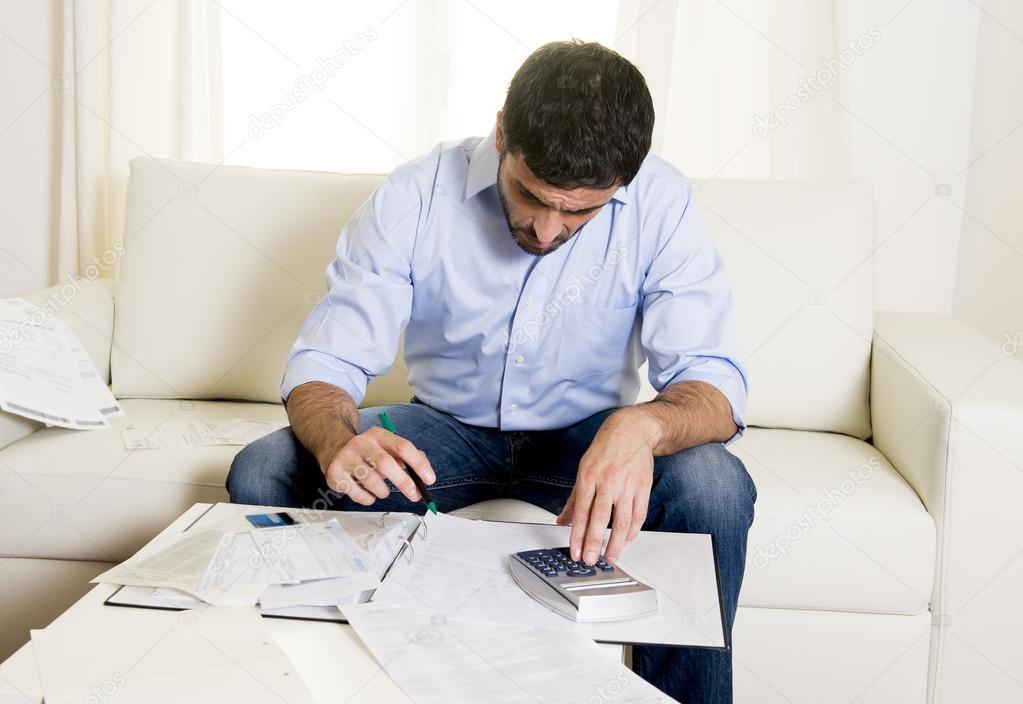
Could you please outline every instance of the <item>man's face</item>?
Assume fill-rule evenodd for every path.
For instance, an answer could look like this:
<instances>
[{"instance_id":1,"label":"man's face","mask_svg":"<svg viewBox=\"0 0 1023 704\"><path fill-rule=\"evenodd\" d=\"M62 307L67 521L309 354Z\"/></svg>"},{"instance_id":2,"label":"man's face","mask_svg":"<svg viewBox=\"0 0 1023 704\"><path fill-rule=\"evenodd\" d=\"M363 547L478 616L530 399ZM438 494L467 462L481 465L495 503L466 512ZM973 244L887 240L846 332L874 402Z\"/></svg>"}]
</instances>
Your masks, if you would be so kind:
<instances>
[{"instance_id":1,"label":"man's face","mask_svg":"<svg viewBox=\"0 0 1023 704\"><path fill-rule=\"evenodd\" d=\"M585 223L594 218L618 188L617 184L607 189L583 188L564 189L552 186L534 175L525 163L522 155L502 152L499 161L497 185L500 199L512 237L521 249L530 254L540 256L551 253L571 238Z\"/></svg>"}]
</instances>

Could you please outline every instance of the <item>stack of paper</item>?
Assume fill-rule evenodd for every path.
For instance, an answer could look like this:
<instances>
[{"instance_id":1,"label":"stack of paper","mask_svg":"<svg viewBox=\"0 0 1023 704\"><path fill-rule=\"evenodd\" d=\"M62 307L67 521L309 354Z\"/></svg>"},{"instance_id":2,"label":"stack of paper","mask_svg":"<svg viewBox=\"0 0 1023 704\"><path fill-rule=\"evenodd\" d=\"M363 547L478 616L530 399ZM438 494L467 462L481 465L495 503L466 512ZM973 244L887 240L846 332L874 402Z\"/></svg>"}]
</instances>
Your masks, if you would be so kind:
<instances>
[{"instance_id":1,"label":"stack of paper","mask_svg":"<svg viewBox=\"0 0 1023 704\"><path fill-rule=\"evenodd\" d=\"M16 414L50 425L76 429L97 429L109 427L108 417L119 415L123 412L99 375L87 351L67 325L57 317L20 298L0 299L0 410Z\"/></svg>"},{"instance_id":2,"label":"stack of paper","mask_svg":"<svg viewBox=\"0 0 1023 704\"><path fill-rule=\"evenodd\" d=\"M347 619L381 665L412 699L421 704L486 701L491 704L525 701L555 704L610 700L621 704L672 701L619 663L608 661L593 641L723 647L725 643L720 612L720 601L714 569L685 571L691 565L714 565L711 536L698 534L644 533L630 546L628 572L658 588L659 612L621 621L576 624L535 602L516 584L508 569L508 555L524 550L567 544L570 528L562 526L471 521L443 514L424 518L424 540L416 543L415 559L398 561L369 604L352 604L343 609Z\"/></svg>"},{"instance_id":3,"label":"stack of paper","mask_svg":"<svg viewBox=\"0 0 1023 704\"><path fill-rule=\"evenodd\" d=\"M520 551L568 544L570 527L564 526L473 521L443 514L426 516L427 538L416 546L416 560L398 562L372 598L375 603L474 620L503 622L544 627L569 628L600 642L641 642L721 648L726 646L715 570L711 569L692 569L692 566L714 566L711 535L642 532L619 562L628 573L658 589L658 611L653 614L617 621L578 623L570 621L534 601L514 580L508 567L508 556ZM670 553L672 560L662 559Z\"/></svg>"},{"instance_id":4,"label":"stack of paper","mask_svg":"<svg viewBox=\"0 0 1023 704\"><path fill-rule=\"evenodd\" d=\"M133 423L129 423L120 428L125 449L131 450L224 445L244 446L286 425L278 422L237 418L222 423L218 423L192 415L177 416L165 419L152 427L141 427Z\"/></svg>"},{"instance_id":5,"label":"stack of paper","mask_svg":"<svg viewBox=\"0 0 1023 704\"><path fill-rule=\"evenodd\" d=\"M468 620L374 604L351 605L345 612L350 624L388 674L418 704L450 704L460 702L567 704L578 702L613 702L617 704L660 704L675 701L630 671L620 662L612 662L600 651L592 640L569 630Z\"/></svg>"},{"instance_id":6,"label":"stack of paper","mask_svg":"<svg viewBox=\"0 0 1023 704\"><path fill-rule=\"evenodd\" d=\"M250 606L259 601L268 608L298 605L336 605L380 584L373 560L356 545L336 519L325 522L306 523L248 530L224 530L217 526L185 532L171 542L140 552L120 565L98 576L94 582L161 588L164 597L171 588L209 604L227 606Z\"/></svg>"}]
</instances>

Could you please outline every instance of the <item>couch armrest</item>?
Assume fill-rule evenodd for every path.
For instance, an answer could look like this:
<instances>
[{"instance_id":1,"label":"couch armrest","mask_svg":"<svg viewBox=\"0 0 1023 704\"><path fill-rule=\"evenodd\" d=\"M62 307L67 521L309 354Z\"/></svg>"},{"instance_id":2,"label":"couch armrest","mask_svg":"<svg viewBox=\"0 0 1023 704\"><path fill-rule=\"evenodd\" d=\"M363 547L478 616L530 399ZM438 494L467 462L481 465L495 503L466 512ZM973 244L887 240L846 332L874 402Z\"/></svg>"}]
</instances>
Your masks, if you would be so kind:
<instances>
[{"instance_id":1,"label":"couch armrest","mask_svg":"<svg viewBox=\"0 0 1023 704\"><path fill-rule=\"evenodd\" d=\"M110 356L113 332L113 282L105 279L87 280L83 279L75 283L68 283L21 296L28 301L66 322L88 351L101 377L108 385L110 381ZM17 416L0 412L0 450L40 428L43 424Z\"/></svg>"},{"instance_id":2,"label":"couch armrest","mask_svg":"<svg viewBox=\"0 0 1023 704\"><path fill-rule=\"evenodd\" d=\"M1023 363L1003 350L1000 344L949 314L879 313L876 318L871 369L871 406L875 446L885 454L919 496L935 520L938 531L937 566L931 608L933 620L930 684L932 701L997 701L1019 695L1018 682L1023 680L1023 660L1016 655L1019 632L1023 631L1023 615L1012 603L1023 587L1023 532L1020 528L1020 498L1023 494Z\"/></svg>"}]
</instances>

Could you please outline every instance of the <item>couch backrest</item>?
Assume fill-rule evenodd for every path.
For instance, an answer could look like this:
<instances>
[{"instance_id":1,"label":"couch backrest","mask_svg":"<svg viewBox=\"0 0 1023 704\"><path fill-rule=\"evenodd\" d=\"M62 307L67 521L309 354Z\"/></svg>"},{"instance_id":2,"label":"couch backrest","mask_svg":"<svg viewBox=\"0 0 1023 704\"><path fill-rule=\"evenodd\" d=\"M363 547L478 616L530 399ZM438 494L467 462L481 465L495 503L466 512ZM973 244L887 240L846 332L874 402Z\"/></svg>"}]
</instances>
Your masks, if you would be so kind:
<instances>
[{"instance_id":1,"label":"couch backrest","mask_svg":"<svg viewBox=\"0 0 1023 704\"><path fill-rule=\"evenodd\" d=\"M324 292L324 272L344 223L380 182L381 176L259 169L140 158L131 161L125 242L116 298L111 374L114 393L121 397L217 398L277 402L284 359L305 317ZM696 184L696 196L726 262L735 295L741 352L747 363L752 390L747 417L751 425L834 431L861 437L868 436L867 391L873 304L873 208L869 188L854 182L778 182L719 180ZM391 372L372 383L364 404L407 400L411 394L400 358Z\"/></svg>"}]
</instances>

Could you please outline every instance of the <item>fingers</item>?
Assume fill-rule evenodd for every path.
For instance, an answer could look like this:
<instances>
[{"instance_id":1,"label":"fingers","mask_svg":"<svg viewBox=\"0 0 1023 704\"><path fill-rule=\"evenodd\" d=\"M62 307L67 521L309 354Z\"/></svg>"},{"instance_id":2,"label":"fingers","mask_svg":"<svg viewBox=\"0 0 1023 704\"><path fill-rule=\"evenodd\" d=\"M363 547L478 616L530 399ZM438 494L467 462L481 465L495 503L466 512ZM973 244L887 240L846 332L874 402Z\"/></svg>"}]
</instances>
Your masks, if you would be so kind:
<instances>
[{"instance_id":1,"label":"fingers","mask_svg":"<svg viewBox=\"0 0 1023 704\"><path fill-rule=\"evenodd\" d=\"M598 491L592 505L586 528L582 549L582 560L588 564L593 564L600 554L606 529L611 516L614 503L609 493L605 491Z\"/></svg>"},{"instance_id":2,"label":"fingers","mask_svg":"<svg viewBox=\"0 0 1023 704\"><path fill-rule=\"evenodd\" d=\"M377 478L383 477L390 481L403 495L411 501L418 501L421 497L411 477L401 464L397 462L394 457L385 451L380 450L373 458ZM380 483L385 484L381 479Z\"/></svg>"},{"instance_id":3,"label":"fingers","mask_svg":"<svg viewBox=\"0 0 1023 704\"><path fill-rule=\"evenodd\" d=\"M589 520L591 506L594 494L594 488L591 482L579 478L573 491L574 502L571 517L572 529L570 535L569 549L572 560L580 561Z\"/></svg>"},{"instance_id":4,"label":"fingers","mask_svg":"<svg viewBox=\"0 0 1023 704\"><path fill-rule=\"evenodd\" d=\"M433 484L436 477L425 453L420 450L410 441L405 438L381 429L372 428L369 432L380 434L379 443L392 457L408 466L427 484Z\"/></svg>"},{"instance_id":5,"label":"fingers","mask_svg":"<svg viewBox=\"0 0 1023 704\"><path fill-rule=\"evenodd\" d=\"M616 562L624 546L628 541L633 521L633 501L626 501L616 505L613 511L611 534L604 554L605 560L612 564Z\"/></svg>"},{"instance_id":6,"label":"fingers","mask_svg":"<svg viewBox=\"0 0 1023 704\"><path fill-rule=\"evenodd\" d=\"M646 487L638 492L633 499L632 512L632 522L625 541L627 544L636 538L641 531L646 520L649 499L650 487Z\"/></svg>"},{"instance_id":7,"label":"fingers","mask_svg":"<svg viewBox=\"0 0 1023 704\"><path fill-rule=\"evenodd\" d=\"M371 505L376 500L375 496L359 485L351 473L343 469L339 461L335 458L325 474L326 483L330 489L338 493L347 495L354 501L362 505Z\"/></svg>"},{"instance_id":8,"label":"fingers","mask_svg":"<svg viewBox=\"0 0 1023 704\"><path fill-rule=\"evenodd\" d=\"M571 523L574 510L575 498L575 492L573 489L563 509L555 521L559 525L567 525Z\"/></svg>"},{"instance_id":9,"label":"fingers","mask_svg":"<svg viewBox=\"0 0 1023 704\"><path fill-rule=\"evenodd\" d=\"M390 494L389 482L411 501L419 501L421 496L405 466L409 466L429 485L436 480L435 474L425 455L409 441L381 428L375 427L354 437L338 452L325 473L328 487L337 492L348 495L353 501L362 505L371 505L377 499L386 499Z\"/></svg>"},{"instance_id":10,"label":"fingers","mask_svg":"<svg viewBox=\"0 0 1023 704\"><path fill-rule=\"evenodd\" d=\"M624 547L638 536L641 531L646 519L649 500L650 488L649 484L643 483L630 494L615 504L611 535L605 553L605 559L610 563L614 564L619 558Z\"/></svg>"},{"instance_id":11,"label":"fingers","mask_svg":"<svg viewBox=\"0 0 1023 704\"><path fill-rule=\"evenodd\" d=\"M617 561L626 545L636 538L645 523L650 491L650 482L627 483L624 488L618 489L614 483L607 483L596 489L584 475L579 478L575 487L558 519L558 523L563 525L571 519L572 527L569 546L572 559L592 564L600 555L607 528L610 520L611 534L603 554L605 559L612 563Z\"/></svg>"}]
</instances>

